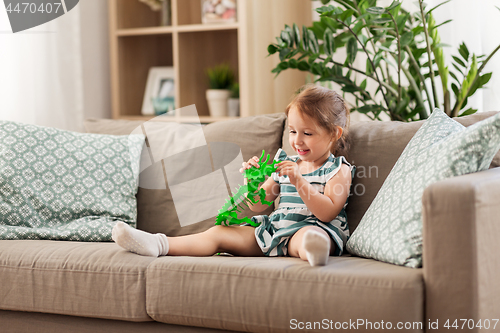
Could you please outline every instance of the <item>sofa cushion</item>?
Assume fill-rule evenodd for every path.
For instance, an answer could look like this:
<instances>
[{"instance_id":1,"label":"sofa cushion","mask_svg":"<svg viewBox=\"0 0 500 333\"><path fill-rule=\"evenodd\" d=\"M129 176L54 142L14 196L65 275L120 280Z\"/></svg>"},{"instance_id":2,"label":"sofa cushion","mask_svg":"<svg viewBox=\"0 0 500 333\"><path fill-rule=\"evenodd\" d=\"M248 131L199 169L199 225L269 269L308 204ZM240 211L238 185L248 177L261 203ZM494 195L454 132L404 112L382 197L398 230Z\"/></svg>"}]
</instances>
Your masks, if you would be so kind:
<instances>
[{"instance_id":1,"label":"sofa cushion","mask_svg":"<svg viewBox=\"0 0 500 333\"><path fill-rule=\"evenodd\" d=\"M9 310L54 313L66 315L135 321L151 321L146 312L146 268L155 258L141 256L125 251L113 243L87 243L63 241L31 240L2 240L0 244L0 282L0 309Z\"/></svg>"},{"instance_id":2,"label":"sofa cushion","mask_svg":"<svg viewBox=\"0 0 500 333\"><path fill-rule=\"evenodd\" d=\"M410 140L423 123L422 121L407 123L394 121L385 122L368 121L351 123L350 132L351 147L348 154L348 161L357 167L351 190L353 195L349 198L349 204L346 209L350 231L353 232L378 192L395 163ZM482 112L467 116L452 119L467 127L476 122L488 118L498 112ZM500 151L494 158L490 167L500 166Z\"/></svg>"},{"instance_id":3,"label":"sofa cushion","mask_svg":"<svg viewBox=\"0 0 500 333\"><path fill-rule=\"evenodd\" d=\"M0 239L41 239L95 241L104 241L111 240L111 230L118 219L135 226L137 214L136 198L140 157L144 142L144 135L117 136L80 133L46 127L0 120Z\"/></svg>"},{"instance_id":4,"label":"sofa cushion","mask_svg":"<svg viewBox=\"0 0 500 333\"><path fill-rule=\"evenodd\" d=\"M383 263L368 259L347 256L331 257L327 265L322 267L311 267L307 261L291 257L267 258L230 257L214 256L209 258L185 257L162 257L152 263L147 270L147 312L153 319L161 322L221 329L261 332L283 332L304 331L300 327L308 322L320 322L324 325L324 320L342 323L361 319L372 322L414 322L422 322L424 318L424 289L421 269L411 269ZM410 331L420 332L424 330L415 329Z\"/></svg>"},{"instance_id":5,"label":"sofa cushion","mask_svg":"<svg viewBox=\"0 0 500 333\"><path fill-rule=\"evenodd\" d=\"M254 156L260 156L263 149L273 156L280 147L285 117L284 113L241 118L234 120L215 122L202 127L207 144L218 142L231 142L240 146L244 161ZM167 181L166 189L149 189L142 187L140 182L137 196L138 206L138 220L137 225L139 229L154 233L160 232L170 236L177 236L201 232L213 226L215 222L215 217L201 222L181 227L174 204L173 198ZM135 121L118 120L92 119L85 122L86 130L93 133L103 133L128 134L142 123ZM242 213L248 216L257 215L248 208ZM271 207L260 214L270 214L273 208Z\"/></svg>"}]
</instances>

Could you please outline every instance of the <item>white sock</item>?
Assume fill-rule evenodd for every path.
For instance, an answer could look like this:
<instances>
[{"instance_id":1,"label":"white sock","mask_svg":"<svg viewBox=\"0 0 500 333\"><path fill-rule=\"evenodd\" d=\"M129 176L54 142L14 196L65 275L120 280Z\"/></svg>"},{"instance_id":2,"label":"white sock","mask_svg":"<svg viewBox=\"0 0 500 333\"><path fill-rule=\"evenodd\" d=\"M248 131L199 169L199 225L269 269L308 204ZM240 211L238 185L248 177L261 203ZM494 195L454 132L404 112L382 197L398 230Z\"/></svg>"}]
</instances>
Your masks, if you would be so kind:
<instances>
[{"instance_id":1,"label":"white sock","mask_svg":"<svg viewBox=\"0 0 500 333\"><path fill-rule=\"evenodd\" d=\"M307 259L311 266L326 265L329 257L330 249L330 240L327 236L317 231L313 230L309 230L304 233L303 240L303 246L306 252Z\"/></svg>"},{"instance_id":2,"label":"white sock","mask_svg":"<svg viewBox=\"0 0 500 333\"><path fill-rule=\"evenodd\" d=\"M133 228L129 225L123 222L119 221L114 227L112 231L112 239L121 247L129 251L140 255L157 257L160 255L167 255L169 247L166 235L159 233L153 234Z\"/></svg>"}]
</instances>

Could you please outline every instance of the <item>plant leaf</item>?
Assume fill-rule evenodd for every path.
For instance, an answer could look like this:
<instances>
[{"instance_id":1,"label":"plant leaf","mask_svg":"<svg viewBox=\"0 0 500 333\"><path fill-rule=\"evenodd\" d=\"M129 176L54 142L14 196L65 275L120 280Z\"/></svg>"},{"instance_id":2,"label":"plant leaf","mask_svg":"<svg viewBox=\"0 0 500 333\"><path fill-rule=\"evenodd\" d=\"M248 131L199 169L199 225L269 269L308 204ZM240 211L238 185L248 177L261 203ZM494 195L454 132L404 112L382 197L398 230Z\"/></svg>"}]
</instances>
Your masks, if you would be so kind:
<instances>
[{"instance_id":1,"label":"plant leaf","mask_svg":"<svg viewBox=\"0 0 500 333\"><path fill-rule=\"evenodd\" d=\"M450 19L448 20L447 20L443 22L438 25L434 26L433 29L435 29L439 27L448 23L452 22L452 20Z\"/></svg>"},{"instance_id":2,"label":"plant leaf","mask_svg":"<svg viewBox=\"0 0 500 333\"><path fill-rule=\"evenodd\" d=\"M366 75L371 76L373 73L374 72L370 61L368 58L366 61Z\"/></svg>"},{"instance_id":3,"label":"plant leaf","mask_svg":"<svg viewBox=\"0 0 500 333\"><path fill-rule=\"evenodd\" d=\"M385 9L388 11L389 11L399 6L400 5L402 4L398 1L393 1L391 5Z\"/></svg>"},{"instance_id":4,"label":"plant leaf","mask_svg":"<svg viewBox=\"0 0 500 333\"><path fill-rule=\"evenodd\" d=\"M379 31L395 30L394 29L393 27L375 27L377 28L372 28L372 30Z\"/></svg>"},{"instance_id":5,"label":"plant leaf","mask_svg":"<svg viewBox=\"0 0 500 333\"><path fill-rule=\"evenodd\" d=\"M352 15L356 12L352 9L347 9L341 14L339 18L340 20L345 22L349 24L350 23L346 22L348 19L352 17Z\"/></svg>"},{"instance_id":6,"label":"plant leaf","mask_svg":"<svg viewBox=\"0 0 500 333\"><path fill-rule=\"evenodd\" d=\"M291 50L288 48L283 48L279 50L279 55L280 61L284 61L282 60L286 59L287 55L289 54Z\"/></svg>"},{"instance_id":7,"label":"plant leaf","mask_svg":"<svg viewBox=\"0 0 500 333\"><path fill-rule=\"evenodd\" d=\"M462 66L462 67L467 68L467 65L459 58L455 56L452 56L452 57L455 61L457 63Z\"/></svg>"},{"instance_id":8,"label":"plant leaf","mask_svg":"<svg viewBox=\"0 0 500 333\"><path fill-rule=\"evenodd\" d=\"M385 13L385 8L381 7L370 7L365 11L371 14L377 15L381 15L381 14Z\"/></svg>"},{"instance_id":9,"label":"plant leaf","mask_svg":"<svg viewBox=\"0 0 500 333\"><path fill-rule=\"evenodd\" d=\"M470 53L465 43L463 41L460 45L458 50L463 59L467 62L468 62Z\"/></svg>"},{"instance_id":10,"label":"plant leaf","mask_svg":"<svg viewBox=\"0 0 500 333\"><path fill-rule=\"evenodd\" d=\"M449 72L449 74L451 77L457 81L458 84L459 82L459 81L455 74L453 72Z\"/></svg>"},{"instance_id":11,"label":"plant leaf","mask_svg":"<svg viewBox=\"0 0 500 333\"><path fill-rule=\"evenodd\" d=\"M418 26L414 28L413 27L412 31L414 34L416 36L424 32L424 28L422 26Z\"/></svg>"},{"instance_id":12,"label":"plant leaf","mask_svg":"<svg viewBox=\"0 0 500 333\"><path fill-rule=\"evenodd\" d=\"M391 50L388 48L383 46L379 46L379 49L390 53L396 54L396 52Z\"/></svg>"},{"instance_id":13,"label":"plant leaf","mask_svg":"<svg viewBox=\"0 0 500 333\"><path fill-rule=\"evenodd\" d=\"M405 15L401 15L397 16L396 21L397 26L400 32L401 32L404 30L406 22L408 19L410 15L408 14L403 14Z\"/></svg>"},{"instance_id":14,"label":"plant leaf","mask_svg":"<svg viewBox=\"0 0 500 333\"><path fill-rule=\"evenodd\" d=\"M333 55L335 51L335 40L333 34L333 33L330 28L327 28L325 31L324 38L323 36L324 42L324 52L329 56L333 56Z\"/></svg>"},{"instance_id":15,"label":"plant leaf","mask_svg":"<svg viewBox=\"0 0 500 333\"><path fill-rule=\"evenodd\" d=\"M402 98L400 102L397 104L396 109L396 113L400 114L405 110L409 103L409 98L405 97L407 98Z\"/></svg>"},{"instance_id":16,"label":"plant leaf","mask_svg":"<svg viewBox=\"0 0 500 333\"><path fill-rule=\"evenodd\" d=\"M319 54L311 54L313 55L309 55L309 57L308 61L309 65L313 65L311 64L314 63L317 58L318 58Z\"/></svg>"},{"instance_id":17,"label":"plant leaf","mask_svg":"<svg viewBox=\"0 0 500 333\"><path fill-rule=\"evenodd\" d=\"M412 42L413 38L413 32L411 31L407 31L401 36L401 40L400 42L402 47L403 47L410 44Z\"/></svg>"},{"instance_id":18,"label":"plant leaf","mask_svg":"<svg viewBox=\"0 0 500 333\"><path fill-rule=\"evenodd\" d=\"M367 80L365 79L361 82L360 87L362 90L365 90L367 85Z\"/></svg>"},{"instance_id":19,"label":"plant leaf","mask_svg":"<svg viewBox=\"0 0 500 333\"><path fill-rule=\"evenodd\" d=\"M267 48L269 55L271 55L277 52L278 48L273 44L269 44L271 45L268 45L268 50Z\"/></svg>"},{"instance_id":20,"label":"plant leaf","mask_svg":"<svg viewBox=\"0 0 500 333\"><path fill-rule=\"evenodd\" d=\"M404 115L405 120L411 119L417 115L418 114L425 109L425 108L421 106L418 106L414 108L414 110L405 116Z\"/></svg>"},{"instance_id":21,"label":"plant leaf","mask_svg":"<svg viewBox=\"0 0 500 333\"><path fill-rule=\"evenodd\" d=\"M464 74L460 68L454 63L452 64L455 68L456 69L463 75L464 75Z\"/></svg>"},{"instance_id":22,"label":"plant leaf","mask_svg":"<svg viewBox=\"0 0 500 333\"><path fill-rule=\"evenodd\" d=\"M383 111L385 109L380 106L381 105L368 104L363 106L362 105L359 109L358 107L358 112L363 113L375 112L379 111Z\"/></svg>"},{"instance_id":23,"label":"plant leaf","mask_svg":"<svg viewBox=\"0 0 500 333\"><path fill-rule=\"evenodd\" d=\"M350 38L347 44L347 59L350 64L352 64L355 60L357 53L357 42L355 38L353 37L351 38Z\"/></svg>"},{"instance_id":24,"label":"plant leaf","mask_svg":"<svg viewBox=\"0 0 500 333\"><path fill-rule=\"evenodd\" d=\"M427 14L431 13L433 11L437 8L451 1L452 0L449 0L445 1L437 5L428 11Z\"/></svg>"},{"instance_id":25,"label":"plant leaf","mask_svg":"<svg viewBox=\"0 0 500 333\"><path fill-rule=\"evenodd\" d=\"M327 14L331 12L333 13L337 7L330 5L326 6L323 6L316 9L316 13L317 11L320 15L323 14Z\"/></svg>"},{"instance_id":26,"label":"plant leaf","mask_svg":"<svg viewBox=\"0 0 500 333\"><path fill-rule=\"evenodd\" d=\"M289 33L286 31L282 31L280 36L283 41L285 42L288 47L293 47L292 40Z\"/></svg>"},{"instance_id":27,"label":"plant leaf","mask_svg":"<svg viewBox=\"0 0 500 333\"><path fill-rule=\"evenodd\" d=\"M327 27L327 25L320 21L314 21L312 27L309 28L309 30L313 31L313 32L317 39L318 38L323 38L324 32Z\"/></svg>"},{"instance_id":28,"label":"plant leaf","mask_svg":"<svg viewBox=\"0 0 500 333\"><path fill-rule=\"evenodd\" d=\"M296 39L295 37L295 33L294 28L293 30L291 26L285 25L285 31L287 31L290 37L290 47L293 47L295 43Z\"/></svg>"},{"instance_id":29,"label":"plant leaf","mask_svg":"<svg viewBox=\"0 0 500 333\"><path fill-rule=\"evenodd\" d=\"M376 24L384 24L390 22L391 22L393 21L389 18L376 18L378 19L374 19L372 22Z\"/></svg>"},{"instance_id":30,"label":"plant leaf","mask_svg":"<svg viewBox=\"0 0 500 333\"><path fill-rule=\"evenodd\" d=\"M299 48L301 39L300 35L300 31L296 23L294 23L292 28L294 32L295 44L296 44L297 48Z\"/></svg>"},{"instance_id":31,"label":"plant leaf","mask_svg":"<svg viewBox=\"0 0 500 333\"><path fill-rule=\"evenodd\" d=\"M313 31L309 30L308 29L309 39L309 47L310 51L316 54L319 53L319 47L317 39Z\"/></svg>"},{"instance_id":32,"label":"plant leaf","mask_svg":"<svg viewBox=\"0 0 500 333\"><path fill-rule=\"evenodd\" d=\"M297 66L298 69L302 71L309 71L310 67L309 63L305 61L300 61Z\"/></svg>"},{"instance_id":33,"label":"plant leaf","mask_svg":"<svg viewBox=\"0 0 500 333\"><path fill-rule=\"evenodd\" d=\"M377 68L378 67L381 60L384 59L383 56L382 52L379 52L374 56L373 60L374 66Z\"/></svg>"},{"instance_id":34,"label":"plant leaf","mask_svg":"<svg viewBox=\"0 0 500 333\"><path fill-rule=\"evenodd\" d=\"M362 34L358 35L359 40L360 40L362 45L366 46L367 40L368 42L368 37Z\"/></svg>"},{"instance_id":35,"label":"plant leaf","mask_svg":"<svg viewBox=\"0 0 500 333\"><path fill-rule=\"evenodd\" d=\"M283 61L278 64L278 68L281 70L285 70L289 68L289 66L288 62L284 61Z\"/></svg>"},{"instance_id":36,"label":"plant leaf","mask_svg":"<svg viewBox=\"0 0 500 333\"><path fill-rule=\"evenodd\" d=\"M464 111L461 114L457 115L460 117L470 115L475 113L479 110L476 109L470 108Z\"/></svg>"},{"instance_id":37,"label":"plant leaf","mask_svg":"<svg viewBox=\"0 0 500 333\"><path fill-rule=\"evenodd\" d=\"M308 51L309 49L309 35L307 27L304 25L303 24L302 30L303 34L302 35L302 48L305 50L303 51Z\"/></svg>"},{"instance_id":38,"label":"plant leaf","mask_svg":"<svg viewBox=\"0 0 500 333\"><path fill-rule=\"evenodd\" d=\"M492 72L488 73L483 74L485 75L480 76L480 87L484 86L487 82L488 83L491 78L492 74Z\"/></svg>"},{"instance_id":39,"label":"plant leaf","mask_svg":"<svg viewBox=\"0 0 500 333\"><path fill-rule=\"evenodd\" d=\"M321 22L327 27L331 27L329 28L333 31L336 31L339 27L339 23L333 19L327 16L321 16L320 18L320 22Z\"/></svg>"},{"instance_id":40,"label":"plant leaf","mask_svg":"<svg viewBox=\"0 0 500 333\"><path fill-rule=\"evenodd\" d=\"M493 72L491 72L480 76L471 89L468 95L468 97L472 96L476 91L476 90L481 88L491 79L492 73Z\"/></svg>"}]
</instances>

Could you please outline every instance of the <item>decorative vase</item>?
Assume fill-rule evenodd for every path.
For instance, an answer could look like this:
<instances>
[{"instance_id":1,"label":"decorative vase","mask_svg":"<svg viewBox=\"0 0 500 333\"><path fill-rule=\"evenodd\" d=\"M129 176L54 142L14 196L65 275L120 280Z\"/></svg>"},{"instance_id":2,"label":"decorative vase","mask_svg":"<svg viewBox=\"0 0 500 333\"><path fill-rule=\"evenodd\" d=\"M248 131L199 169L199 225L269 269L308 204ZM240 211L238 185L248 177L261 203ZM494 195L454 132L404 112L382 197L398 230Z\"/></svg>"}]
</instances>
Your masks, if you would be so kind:
<instances>
[{"instance_id":1,"label":"decorative vase","mask_svg":"<svg viewBox=\"0 0 500 333\"><path fill-rule=\"evenodd\" d=\"M163 0L161 6L161 25L164 26L170 26L171 24L171 0Z\"/></svg>"},{"instance_id":2,"label":"decorative vase","mask_svg":"<svg viewBox=\"0 0 500 333\"><path fill-rule=\"evenodd\" d=\"M229 23L236 22L236 4L237 0L201 0L202 15L202 23Z\"/></svg>"},{"instance_id":3,"label":"decorative vase","mask_svg":"<svg viewBox=\"0 0 500 333\"><path fill-rule=\"evenodd\" d=\"M228 101L228 116L231 117L237 117L239 116L240 102L239 98L229 98Z\"/></svg>"},{"instance_id":4,"label":"decorative vase","mask_svg":"<svg viewBox=\"0 0 500 333\"><path fill-rule=\"evenodd\" d=\"M209 108L210 116L215 117L222 117L227 116L228 111L227 110L228 104L228 100L231 94L230 90L218 89L208 89L206 92L206 96Z\"/></svg>"}]
</instances>

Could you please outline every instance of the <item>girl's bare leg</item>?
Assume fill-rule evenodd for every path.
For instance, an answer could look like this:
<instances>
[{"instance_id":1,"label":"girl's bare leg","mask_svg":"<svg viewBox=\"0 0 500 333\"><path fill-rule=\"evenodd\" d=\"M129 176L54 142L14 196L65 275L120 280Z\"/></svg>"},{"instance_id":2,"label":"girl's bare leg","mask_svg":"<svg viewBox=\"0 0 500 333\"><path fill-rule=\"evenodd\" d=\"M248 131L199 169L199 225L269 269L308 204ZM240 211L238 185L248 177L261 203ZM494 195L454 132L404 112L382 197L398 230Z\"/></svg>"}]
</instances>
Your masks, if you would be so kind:
<instances>
[{"instance_id":1,"label":"girl's bare leg","mask_svg":"<svg viewBox=\"0 0 500 333\"><path fill-rule=\"evenodd\" d=\"M262 256L263 254L255 239L255 228L250 226L222 226L218 225L211 228L201 233L176 237L167 237L170 245L169 255L178 256L176 255L199 256L209 256L221 252L226 252L234 255L243 256Z\"/></svg>"},{"instance_id":2,"label":"girl's bare leg","mask_svg":"<svg viewBox=\"0 0 500 333\"><path fill-rule=\"evenodd\" d=\"M324 265L327 263L329 255L333 254L336 246L328 235L326 231L316 226L308 226L303 228L302 228L293 235L290 240L288 246L288 254L294 257L298 257L309 262L313 266Z\"/></svg>"},{"instance_id":3,"label":"girl's bare leg","mask_svg":"<svg viewBox=\"0 0 500 333\"><path fill-rule=\"evenodd\" d=\"M215 226L201 233L176 237L168 237L163 234L151 234L131 227L124 223L120 222L113 228L113 240L119 245L129 251L139 254L149 256L169 255L204 256L209 256L219 252L225 252L242 256L263 256L262 252L255 239L254 233L255 228L248 226Z\"/></svg>"}]
</instances>

